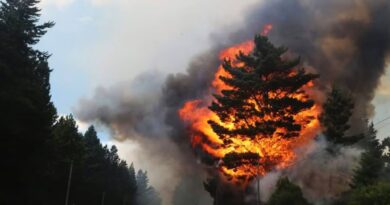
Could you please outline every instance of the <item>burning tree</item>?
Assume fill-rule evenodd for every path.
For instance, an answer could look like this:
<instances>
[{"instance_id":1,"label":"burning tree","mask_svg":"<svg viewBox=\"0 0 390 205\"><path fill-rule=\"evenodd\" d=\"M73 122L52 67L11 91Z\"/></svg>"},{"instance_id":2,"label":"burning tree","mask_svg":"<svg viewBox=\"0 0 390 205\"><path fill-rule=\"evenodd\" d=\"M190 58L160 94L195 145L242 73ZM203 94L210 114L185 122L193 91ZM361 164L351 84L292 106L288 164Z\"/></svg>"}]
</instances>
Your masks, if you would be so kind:
<instances>
[{"instance_id":1,"label":"burning tree","mask_svg":"<svg viewBox=\"0 0 390 205\"><path fill-rule=\"evenodd\" d=\"M303 88L317 78L316 74L307 73L304 69L296 69L300 62L299 57L289 61L283 55L288 50L284 47L275 47L265 36L257 35L254 41L254 48L247 54L240 51L235 59L225 59L222 66L225 74L218 77L226 87L214 95L214 100L209 109L218 116L218 120L211 119L207 122L222 141L221 147L228 150L221 160L221 166L225 173L231 173L240 181L248 182L254 177L265 173L280 162L279 158L283 153L275 154L267 153L273 149L277 150L275 142L300 136L302 129L313 120L313 116L304 112L314 107L314 101L310 99Z\"/></svg>"}]
</instances>

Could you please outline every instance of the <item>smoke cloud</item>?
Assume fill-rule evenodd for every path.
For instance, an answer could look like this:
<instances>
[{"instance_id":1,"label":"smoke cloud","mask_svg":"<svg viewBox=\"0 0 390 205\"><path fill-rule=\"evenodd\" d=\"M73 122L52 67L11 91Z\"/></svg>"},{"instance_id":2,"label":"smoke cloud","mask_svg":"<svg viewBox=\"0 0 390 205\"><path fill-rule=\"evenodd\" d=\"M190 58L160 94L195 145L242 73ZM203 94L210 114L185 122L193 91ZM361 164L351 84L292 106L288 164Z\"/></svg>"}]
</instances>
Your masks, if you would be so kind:
<instances>
[{"instance_id":1,"label":"smoke cloud","mask_svg":"<svg viewBox=\"0 0 390 205\"><path fill-rule=\"evenodd\" d=\"M266 23L273 23L274 29L270 34L271 41L277 45L283 45L289 48L290 52L301 56L304 66L313 70L321 75L319 89L326 93L333 84L349 90L353 94L355 101L355 112L351 121L354 131L361 132L365 129L365 120L371 117L373 113L372 100L381 76L385 72L386 58L389 53L390 37L390 2L386 0L318 0L314 1L304 0L274 0L254 5L246 14L244 24L231 27L222 33L213 34L214 45L207 51L196 57L189 63L187 72L165 76L158 74L146 74L130 83L123 83L108 89L98 89L92 98L81 100L75 111L77 117L81 120L91 122L99 122L111 129L114 139L123 140L130 140L138 143L142 151L139 155L143 156L145 160L150 160L160 177L156 186L169 198L180 178L184 173L205 176L189 145L186 127L179 118L177 112L187 100L198 98L206 94L219 63L218 52L223 48L252 38ZM279 175L286 175L303 188L306 197L321 204L325 204L346 188L351 171L359 157L360 151L355 148L342 149L340 155L336 156L329 155L324 149L326 143L320 138L308 146L310 152L303 155L293 167L280 173L272 173L264 178L262 190L270 190L263 193L266 199L272 192L272 188ZM161 164L170 168L162 173L158 168Z\"/></svg>"},{"instance_id":2,"label":"smoke cloud","mask_svg":"<svg viewBox=\"0 0 390 205\"><path fill-rule=\"evenodd\" d=\"M347 147L339 146L337 153L333 153L328 150L331 145L326 141L324 136L321 135L308 145L306 146L304 150L298 150L298 159L294 165L285 170L272 172L266 175L261 181L261 196L262 200L267 201L275 189L275 185L281 176L286 176L294 183L301 187L304 195L309 201L316 205L331 204L335 199L348 190L352 179L353 172L358 166L360 156L363 151L361 148L351 146Z\"/></svg>"},{"instance_id":3,"label":"smoke cloud","mask_svg":"<svg viewBox=\"0 0 390 205\"><path fill-rule=\"evenodd\" d=\"M333 84L350 90L355 99L355 110L353 118L353 130L360 131L364 126L365 122L373 113L372 100L381 76L385 70L385 66L390 44L390 24L389 20L390 2L382 0L377 1L361 0L350 0L342 1L332 0L328 1L324 0L315 1L301 0L283 1L277 0L253 9L247 19L247 24L241 29L248 32L237 32L231 36L235 39L248 38L263 25L270 22L275 27L270 36L271 40L276 44L286 46L293 52L301 56L304 63L309 67L313 67L321 76L321 81L324 91Z\"/></svg>"},{"instance_id":4,"label":"smoke cloud","mask_svg":"<svg viewBox=\"0 0 390 205\"><path fill-rule=\"evenodd\" d=\"M161 88L165 78L161 73L155 73L149 72L138 77L131 82L120 84L110 88L98 88L92 98L88 99L82 99L79 106L75 109L76 117L83 121L92 122L108 127L114 140L124 142L119 144L120 148L126 148L126 144L131 144L133 152L129 153L136 164L135 165L147 170L153 186L159 191L165 201L169 201L175 189L176 184L181 180L181 176L191 174L195 176L204 177L202 172L191 152L190 146L182 140L171 137L171 127L166 123L172 123L171 120L175 120L174 116L171 118L167 115L174 111L163 103L162 91ZM201 190L204 189L200 186L196 186Z\"/></svg>"}]
</instances>

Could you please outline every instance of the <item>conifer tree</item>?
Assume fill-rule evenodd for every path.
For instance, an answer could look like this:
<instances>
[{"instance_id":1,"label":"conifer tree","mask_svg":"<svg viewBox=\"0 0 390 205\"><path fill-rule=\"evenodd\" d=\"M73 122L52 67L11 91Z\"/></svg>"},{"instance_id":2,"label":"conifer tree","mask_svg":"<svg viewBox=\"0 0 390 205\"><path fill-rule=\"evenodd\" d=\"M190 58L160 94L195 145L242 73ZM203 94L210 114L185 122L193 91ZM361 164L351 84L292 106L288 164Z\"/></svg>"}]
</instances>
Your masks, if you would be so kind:
<instances>
[{"instance_id":1,"label":"conifer tree","mask_svg":"<svg viewBox=\"0 0 390 205\"><path fill-rule=\"evenodd\" d=\"M149 186L149 179L147 175L147 171L139 170L137 174L137 205L161 205L161 199L158 194L152 186Z\"/></svg>"},{"instance_id":2,"label":"conifer tree","mask_svg":"<svg viewBox=\"0 0 390 205\"><path fill-rule=\"evenodd\" d=\"M283 47L275 47L265 36L257 35L254 40L255 48L248 54L240 53L236 58L237 63L232 63L231 59L226 59L223 63L223 68L231 77L220 76L220 79L231 88L222 90L221 94L214 94L215 99L209 109L218 115L221 121L228 123L232 123L234 127L228 127L222 126L214 121L208 121L214 131L224 143L223 147L232 147L236 146L231 138L241 138L256 141L276 135L282 138L289 138L298 136L303 127L299 123L294 120L294 115L311 108L315 103L303 92L302 87L319 76L317 75L308 73L303 69L296 69L300 62L299 58L291 60L285 60L282 56L288 50ZM227 154L223 160L224 164L233 169L247 165L255 165L259 163L260 157L258 153L237 153L233 151ZM297 95L304 96L297 99ZM285 130L282 132L276 131L278 130ZM263 163L262 166L269 167ZM304 119L308 121L311 119Z\"/></svg>"},{"instance_id":3,"label":"conifer tree","mask_svg":"<svg viewBox=\"0 0 390 205\"><path fill-rule=\"evenodd\" d=\"M83 192L84 194L83 198L81 202L83 203L98 204L101 200L100 195L104 192L105 188L105 183L107 175L106 172L107 168L107 163L105 157L105 151L97 135L95 128L92 126L90 126L84 135L85 153L84 159L85 161L85 165L83 173L84 184L85 188Z\"/></svg>"},{"instance_id":4,"label":"conifer tree","mask_svg":"<svg viewBox=\"0 0 390 205\"><path fill-rule=\"evenodd\" d=\"M294 205L309 205L309 203L303 196L303 194L299 186L296 185L290 182L288 178L282 178L278 181L276 189L272 195L271 196L267 204L268 205L287 205L285 204Z\"/></svg>"},{"instance_id":5,"label":"conifer tree","mask_svg":"<svg viewBox=\"0 0 390 205\"><path fill-rule=\"evenodd\" d=\"M131 179L132 182L134 182L131 186L131 190L136 191L137 189L136 177L134 165L132 162L128 169L129 175Z\"/></svg>"},{"instance_id":6,"label":"conifer tree","mask_svg":"<svg viewBox=\"0 0 390 205\"><path fill-rule=\"evenodd\" d=\"M50 181L51 193L47 198L52 197L52 204L58 204L63 202L64 196L64 191L67 184L70 172L70 166L72 166L72 194L70 195L69 202L78 202L84 193L82 193L83 177L83 169L85 165L84 157L85 155L85 148L83 138L81 133L79 133L76 122L72 115L69 115L64 117L60 117L53 127L53 142L51 143L55 148L54 159L51 163Z\"/></svg>"},{"instance_id":7,"label":"conifer tree","mask_svg":"<svg viewBox=\"0 0 390 205\"><path fill-rule=\"evenodd\" d=\"M2 116L0 120L0 129L2 130L0 148L3 158L2 165L1 184L4 196L0 196L0 204L42 204L43 197L49 195L47 176L46 176L52 151L48 141L51 137L51 128L56 118L56 111L51 101L49 80L50 72L47 61L50 55L34 48L47 29L53 26L52 22L40 24L39 20L40 12L37 6L38 0L5 0L0 2L0 112Z\"/></svg>"},{"instance_id":8,"label":"conifer tree","mask_svg":"<svg viewBox=\"0 0 390 205\"><path fill-rule=\"evenodd\" d=\"M369 127L368 131L365 137L366 143L365 142L366 147L366 151L361 155L359 166L356 170L354 174L353 179L351 186L354 188L361 186L366 186L371 185L377 182L377 181L383 173L385 167L384 152L383 148L376 136L376 131L372 122Z\"/></svg>"},{"instance_id":9,"label":"conifer tree","mask_svg":"<svg viewBox=\"0 0 390 205\"><path fill-rule=\"evenodd\" d=\"M107 146L102 146L93 127L88 130L84 137L79 132L75 120L71 115L57 119L55 107L51 101L50 90L50 69L48 65L49 54L34 48L49 27L55 25L51 22L40 24L40 11L37 6L38 0L2 0L0 4L0 112L2 116L0 120L1 138L0 148L2 157L0 204L25 205L33 204L42 205L63 204L70 171L70 165L73 164L71 184L70 204L100 204L102 193L107 192L106 204L117 205L134 205L134 202L126 201L127 196L135 197L134 186L136 182L134 173L129 172L127 164L117 156L118 150L114 147L109 150Z\"/></svg>"},{"instance_id":10,"label":"conifer tree","mask_svg":"<svg viewBox=\"0 0 390 205\"><path fill-rule=\"evenodd\" d=\"M134 165L132 162L128 169L129 181L129 191L127 197L128 204L132 204L130 205L136 204L136 200L137 186L137 182L135 170Z\"/></svg>"},{"instance_id":11,"label":"conifer tree","mask_svg":"<svg viewBox=\"0 0 390 205\"><path fill-rule=\"evenodd\" d=\"M323 113L319 118L321 123L323 127L323 131L328 141L334 144L338 144L347 145L352 144L358 141L363 137L362 135L350 136L346 136L346 131L350 129L349 121L351 117L354 106L353 99L349 93L334 86L329 94L328 93L327 99L323 106Z\"/></svg>"}]
</instances>

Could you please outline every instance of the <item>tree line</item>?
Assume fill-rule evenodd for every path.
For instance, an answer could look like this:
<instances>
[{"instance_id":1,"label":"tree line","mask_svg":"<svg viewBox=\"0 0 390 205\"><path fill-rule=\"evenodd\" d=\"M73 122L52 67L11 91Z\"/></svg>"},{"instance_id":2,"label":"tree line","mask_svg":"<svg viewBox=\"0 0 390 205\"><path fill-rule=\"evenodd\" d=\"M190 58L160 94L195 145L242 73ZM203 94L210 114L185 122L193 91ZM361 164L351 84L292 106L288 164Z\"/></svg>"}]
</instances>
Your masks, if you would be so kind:
<instances>
[{"instance_id":1,"label":"tree line","mask_svg":"<svg viewBox=\"0 0 390 205\"><path fill-rule=\"evenodd\" d=\"M1 163L0 204L9 205L56 205L60 204L73 205L83 204L138 205L158 205L162 203L158 194L150 184L146 171L140 170L136 172L133 164L129 165L118 157L118 149L114 146L110 147L101 143L93 125L84 133L80 133L75 120L71 115L58 117L56 109L51 100L50 89L50 76L51 70L48 64L49 53L35 49L35 46L48 29L54 26L53 22L40 23L40 10L37 6L39 0L6 0L0 2L0 97Z\"/></svg>"}]
</instances>

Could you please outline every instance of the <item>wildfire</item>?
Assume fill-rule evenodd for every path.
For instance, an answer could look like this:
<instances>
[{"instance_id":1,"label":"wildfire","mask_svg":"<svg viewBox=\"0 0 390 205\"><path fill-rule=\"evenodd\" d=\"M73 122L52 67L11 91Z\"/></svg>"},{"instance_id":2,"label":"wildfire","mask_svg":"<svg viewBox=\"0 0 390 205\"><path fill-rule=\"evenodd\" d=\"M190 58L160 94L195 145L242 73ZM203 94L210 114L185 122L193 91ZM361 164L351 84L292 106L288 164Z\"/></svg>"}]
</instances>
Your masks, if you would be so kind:
<instances>
[{"instance_id":1,"label":"wildfire","mask_svg":"<svg viewBox=\"0 0 390 205\"><path fill-rule=\"evenodd\" d=\"M198 99L186 102L179 112L180 118L190 124L191 140L193 147L199 147L218 162L218 159L221 159L233 151L237 153L257 153L261 158L261 165L248 165L237 168L230 168L222 163L218 163L218 169L230 180L234 182L239 182L243 179L245 184L258 175L265 175L270 167L277 169L283 169L293 164L297 157L295 151L298 147L309 142L315 135L319 128L319 123L316 117L320 111L320 106L316 104L309 110L302 111L294 116L294 120L301 124L303 128L300 132L298 137L288 138L282 138L278 133L287 131L279 129L271 137L261 138L257 140L249 140L238 136L230 138L235 146L224 146L223 140L215 133L208 122L211 120L226 128L234 128L235 124L228 122L222 122L218 116L208 108L212 101L212 93L221 93L222 90L231 89L218 77L223 76L227 77L230 75L220 65L211 84L209 94L201 99ZM228 59L236 66L240 65L235 60L240 51L248 55L254 48L254 41L247 41L228 48L221 51L219 57L221 61ZM272 28L271 24L264 26L264 28L260 35L267 35ZM308 90L314 86L313 82L309 82L303 89ZM299 99L306 97L298 94L293 97ZM309 123L306 119L310 119Z\"/></svg>"}]
</instances>

